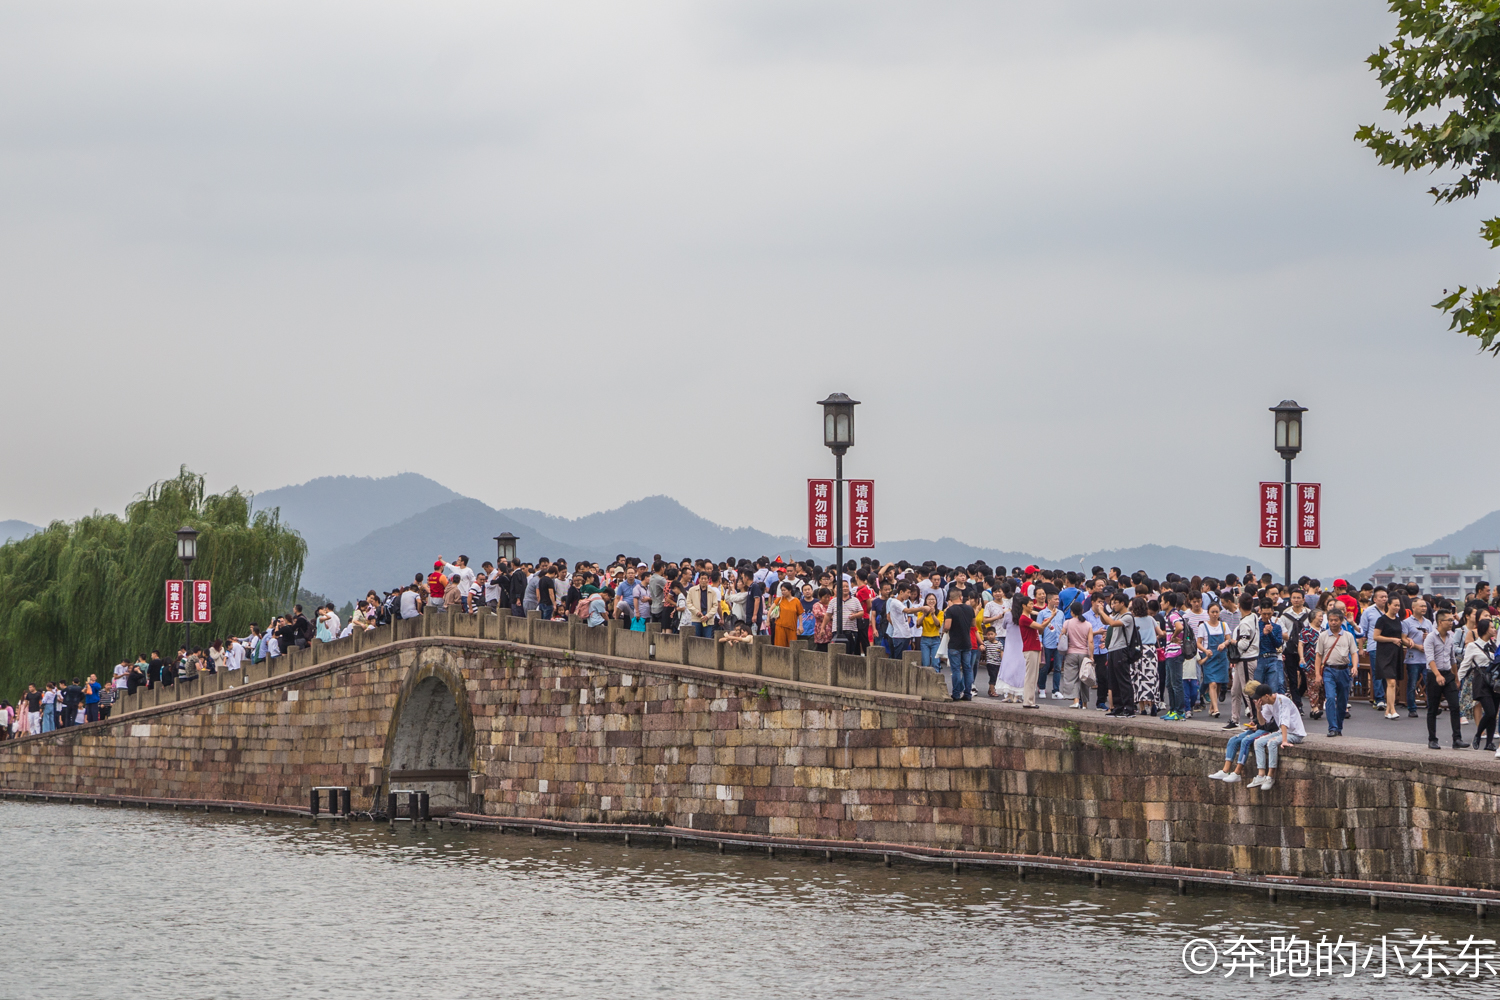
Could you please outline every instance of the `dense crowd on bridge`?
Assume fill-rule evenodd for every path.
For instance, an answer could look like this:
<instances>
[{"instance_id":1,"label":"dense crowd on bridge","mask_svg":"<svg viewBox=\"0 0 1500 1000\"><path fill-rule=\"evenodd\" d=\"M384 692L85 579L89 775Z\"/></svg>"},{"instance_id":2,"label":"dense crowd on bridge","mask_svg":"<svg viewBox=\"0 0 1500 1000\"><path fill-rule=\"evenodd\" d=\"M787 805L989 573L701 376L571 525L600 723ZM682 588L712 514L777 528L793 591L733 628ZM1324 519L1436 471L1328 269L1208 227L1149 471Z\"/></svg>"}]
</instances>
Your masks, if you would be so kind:
<instances>
[{"instance_id":1,"label":"dense crowd on bridge","mask_svg":"<svg viewBox=\"0 0 1500 1000\"><path fill-rule=\"evenodd\" d=\"M1495 655L1494 595L1485 581L1459 603L1399 585L1389 588L1303 578L1287 589L1267 575L1152 578L1097 566L1088 574L1050 569L847 561L842 570L779 558L642 560L621 555L608 565L548 560L471 566L469 558L439 559L405 585L365 594L344 622L331 603L308 612L300 605L246 636L217 638L207 647L123 658L102 683L97 676L33 686L13 705L0 702L12 732L24 734L106 717L117 693L162 684L192 684L210 674L424 613L475 613L485 609L619 627L689 633L728 642L762 640L826 650L834 643L857 655L878 644L892 658L914 650L923 666L945 673L953 700L987 697L1034 708L1045 698L1121 716L1149 716L1173 723L1205 712L1236 732L1218 780L1238 781L1253 754L1259 767L1251 785L1270 787L1279 753L1307 737L1303 719L1326 720L1328 737L1340 736L1356 695L1393 720L1404 704L1411 718L1425 705L1430 747L1441 748L1435 727L1444 701L1449 709L1452 749L1494 749L1500 666Z\"/></svg>"}]
</instances>

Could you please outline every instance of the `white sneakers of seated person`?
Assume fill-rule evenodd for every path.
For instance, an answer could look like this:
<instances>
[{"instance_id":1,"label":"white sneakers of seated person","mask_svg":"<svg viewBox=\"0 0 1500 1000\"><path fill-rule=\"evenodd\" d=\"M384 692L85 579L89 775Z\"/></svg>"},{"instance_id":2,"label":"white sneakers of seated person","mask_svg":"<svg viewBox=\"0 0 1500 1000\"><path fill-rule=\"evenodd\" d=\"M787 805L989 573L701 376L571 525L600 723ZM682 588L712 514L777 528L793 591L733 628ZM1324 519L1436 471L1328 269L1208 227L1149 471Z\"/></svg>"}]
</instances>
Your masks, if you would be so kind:
<instances>
[{"instance_id":1,"label":"white sneakers of seated person","mask_svg":"<svg viewBox=\"0 0 1500 1000\"><path fill-rule=\"evenodd\" d=\"M1208 776L1212 780L1219 780L1229 784L1239 783L1242 779L1237 772L1225 772L1221 770L1213 772ZM1246 788L1258 788L1262 790L1268 790L1274 785L1274 778L1269 775L1252 778L1247 784ZM1500 751L1497 751L1497 757L1500 757Z\"/></svg>"}]
</instances>

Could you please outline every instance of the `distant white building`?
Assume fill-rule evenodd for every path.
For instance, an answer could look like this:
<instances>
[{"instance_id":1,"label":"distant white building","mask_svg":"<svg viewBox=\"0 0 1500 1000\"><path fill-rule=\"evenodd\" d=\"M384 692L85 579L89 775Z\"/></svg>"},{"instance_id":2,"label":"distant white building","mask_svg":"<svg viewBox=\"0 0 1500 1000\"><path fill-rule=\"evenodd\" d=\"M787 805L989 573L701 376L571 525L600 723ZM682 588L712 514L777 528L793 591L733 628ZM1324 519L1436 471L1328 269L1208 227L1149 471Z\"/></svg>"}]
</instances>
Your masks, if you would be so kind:
<instances>
[{"instance_id":1,"label":"distant white building","mask_svg":"<svg viewBox=\"0 0 1500 1000\"><path fill-rule=\"evenodd\" d=\"M1478 581L1487 581L1494 585L1500 575L1500 549L1475 550L1462 562L1454 562L1449 554L1413 554L1413 566L1383 570L1373 573L1371 579L1378 586L1389 586L1394 583L1416 585L1422 593L1445 597L1461 602L1466 595L1473 592Z\"/></svg>"}]
</instances>

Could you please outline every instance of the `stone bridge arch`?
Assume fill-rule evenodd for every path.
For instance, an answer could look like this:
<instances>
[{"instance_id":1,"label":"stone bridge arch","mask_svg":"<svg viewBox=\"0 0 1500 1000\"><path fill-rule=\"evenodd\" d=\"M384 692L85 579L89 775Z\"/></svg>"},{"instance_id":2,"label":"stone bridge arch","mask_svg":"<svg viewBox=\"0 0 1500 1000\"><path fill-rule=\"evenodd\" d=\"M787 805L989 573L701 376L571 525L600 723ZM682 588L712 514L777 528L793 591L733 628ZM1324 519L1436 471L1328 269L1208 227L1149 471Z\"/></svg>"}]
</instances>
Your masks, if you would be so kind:
<instances>
[{"instance_id":1,"label":"stone bridge arch","mask_svg":"<svg viewBox=\"0 0 1500 1000\"><path fill-rule=\"evenodd\" d=\"M433 651L423 651L425 660L411 670L400 692L387 737L384 764L388 782L382 792L395 788L413 788L429 792L432 813L443 814L470 809L469 776L476 766L475 734L462 671L455 659Z\"/></svg>"}]
</instances>

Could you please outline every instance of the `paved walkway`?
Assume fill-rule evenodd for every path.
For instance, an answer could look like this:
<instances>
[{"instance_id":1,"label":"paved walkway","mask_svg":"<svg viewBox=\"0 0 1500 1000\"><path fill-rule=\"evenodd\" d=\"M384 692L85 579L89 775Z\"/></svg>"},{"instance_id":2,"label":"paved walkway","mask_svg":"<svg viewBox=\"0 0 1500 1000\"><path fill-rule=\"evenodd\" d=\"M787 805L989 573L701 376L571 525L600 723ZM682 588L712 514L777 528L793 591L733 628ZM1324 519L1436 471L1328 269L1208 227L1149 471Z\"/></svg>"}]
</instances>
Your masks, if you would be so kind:
<instances>
[{"instance_id":1,"label":"paved walkway","mask_svg":"<svg viewBox=\"0 0 1500 1000\"><path fill-rule=\"evenodd\" d=\"M1416 745L1425 749L1427 744L1426 709L1419 706L1417 718L1410 718L1404 708L1397 720L1385 720L1383 712L1374 710L1367 701L1358 701L1351 704L1351 714L1345 724L1343 741L1350 746L1377 750L1380 744L1394 742L1408 746ZM1166 732L1179 728L1189 728L1202 733L1221 733L1226 739L1230 732L1222 728L1230 719L1225 710L1218 720L1205 713L1195 713L1193 720L1174 722L1138 717L1137 721L1158 725ZM1431 752L1434 757L1456 757L1488 761L1494 759L1493 753L1451 750L1451 722L1446 709L1437 721L1438 737L1443 749ZM1070 701L1048 699L1041 700L1040 714L1061 718L1082 716L1085 711L1068 708ZM1340 740L1328 740L1326 719L1316 720L1303 716L1309 741L1338 744ZM992 700L985 696L982 677L975 704L999 704L999 699ZM1473 740L1474 726L1472 720L1461 728L1466 740ZM1101 717L1104 713L1090 708L1091 717Z\"/></svg>"}]
</instances>

